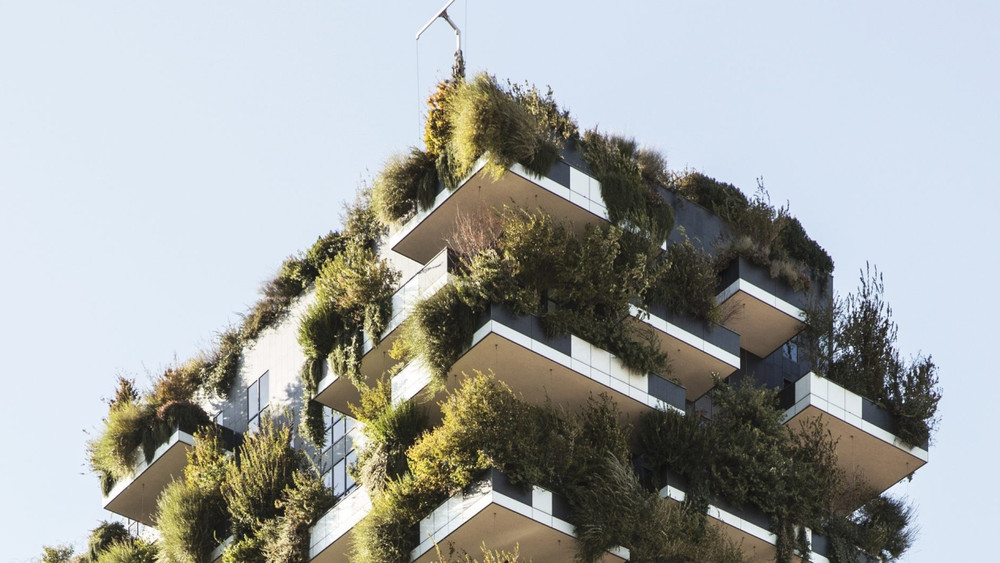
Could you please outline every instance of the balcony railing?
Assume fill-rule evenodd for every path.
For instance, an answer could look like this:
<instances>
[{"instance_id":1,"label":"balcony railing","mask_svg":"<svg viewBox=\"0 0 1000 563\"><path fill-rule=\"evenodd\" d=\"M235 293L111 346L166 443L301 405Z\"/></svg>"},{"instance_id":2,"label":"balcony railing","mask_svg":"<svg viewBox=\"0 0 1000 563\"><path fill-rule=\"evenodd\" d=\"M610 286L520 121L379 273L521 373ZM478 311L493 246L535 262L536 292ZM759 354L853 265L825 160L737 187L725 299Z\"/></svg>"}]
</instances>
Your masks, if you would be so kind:
<instances>
[{"instance_id":1,"label":"balcony railing","mask_svg":"<svg viewBox=\"0 0 1000 563\"><path fill-rule=\"evenodd\" d=\"M719 527L723 534L737 545L749 561L772 562L776 556L777 536L773 531L774 525L768 516L754 506L737 506L718 497L710 500L707 512L709 522ZM665 472L660 477L660 483L667 483L660 490L660 497L680 502L685 501L687 484L684 480L669 472ZM811 544L810 561L817 563L824 563L828 561L826 554L817 552L817 545ZM812 537L811 531L807 529L807 536ZM825 551L826 543L820 544Z\"/></svg>"},{"instance_id":2,"label":"balcony railing","mask_svg":"<svg viewBox=\"0 0 1000 563\"><path fill-rule=\"evenodd\" d=\"M366 336L363 345L363 354L360 372L369 384L395 363L387 354L393 342L398 336L397 330L419 301L435 293L447 283L456 263L451 253L445 248L439 252L418 272L392 294L392 315L380 342L376 345ZM324 369L315 400L340 412L349 412L348 403L358 403L359 397L357 389L353 383L332 370L329 362L324 362Z\"/></svg>"},{"instance_id":3,"label":"balcony railing","mask_svg":"<svg viewBox=\"0 0 1000 563\"><path fill-rule=\"evenodd\" d=\"M496 377L529 401L552 401L557 404L573 407L584 406L591 396L606 393L616 402L623 415L636 416L652 408L673 409L683 413L685 392L682 386L656 374L643 374L627 368L612 354L579 338L569 335L547 336L538 317L516 315L503 306L493 305L479 317L471 345L453 366L446 388L454 388L458 382L458 374L492 370ZM393 397L399 400L409 400L430 384L431 373L418 362L412 362L393 379Z\"/></svg>"},{"instance_id":4,"label":"balcony railing","mask_svg":"<svg viewBox=\"0 0 1000 563\"><path fill-rule=\"evenodd\" d=\"M890 412L871 401L846 389L834 382L810 372L784 389L779 394L780 407L785 410L785 422L794 430L798 429L801 421L820 416L837 440L837 461L850 477L859 476L879 492L884 491L928 462L927 444L909 445L895 435L897 422Z\"/></svg>"},{"instance_id":5,"label":"balcony railing","mask_svg":"<svg viewBox=\"0 0 1000 563\"><path fill-rule=\"evenodd\" d=\"M332 563L348 561L353 539L353 531L355 527L371 510L371 502L366 490L362 487L358 487L344 497L315 523L310 530L309 551L310 560L314 563Z\"/></svg>"},{"instance_id":6,"label":"balcony railing","mask_svg":"<svg viewBox=\"0 0 1000 563\"><path fill-rule=\"evenodd\" d=\"M133 453L134 467L132 476L118 481L103 499L103 505L105 509L147 526L152 526L158 497L165 487L175 478L180 478L187 463L187 451L194 446L195 428L177 425L166 441L158 446L148 462L141 446ZM227 450L232 451L239 443L240 435L227 428L219 426L222 443Z\"/></svg>"},{"instance_id":7,"label":"balcony railing","mask_svg":"<svg viewBox=\"0 0 1000 563\"><path fill-rule=\"evenodd\" d=\"M572 561L576 555L576 544L572 525L568 523L568 505L563 497L539 487L523 488L513 485L503 473L491 469L483 480L447 500L419 523L419 528L416 532L419 544L411 553L411 561L424 562L438 561L434 544L454 546L458 551L476 555L484 542L488 549L513 551L516 547L524 560L545 561ZM629 558L628 550L620 547L607 552L601 560L606 562L625 561Z\"/></svg>"},{"instance_id":8,"label":"balcony railing","mask_svg":"<svg viewBox=\"0 0 1000 563\"><path fill-rule=\"evenodd\" d=\"M544 177L535 176L519 164L513 165L499 180L495 180L482 170L486 159L481 159L472 172L454 191L442 190L431 207L418 213L389 235L388 244L391 249L422 264L443 248L453 232L455 217L460 213L475 213L483 209L502 209L505 205L531 210L540 209L560 220L567 221L580 231L589 224L607 221L607 212L600 194L600 185L598 181L565 160L559 160Z\"/></svg>"}]
</instances>

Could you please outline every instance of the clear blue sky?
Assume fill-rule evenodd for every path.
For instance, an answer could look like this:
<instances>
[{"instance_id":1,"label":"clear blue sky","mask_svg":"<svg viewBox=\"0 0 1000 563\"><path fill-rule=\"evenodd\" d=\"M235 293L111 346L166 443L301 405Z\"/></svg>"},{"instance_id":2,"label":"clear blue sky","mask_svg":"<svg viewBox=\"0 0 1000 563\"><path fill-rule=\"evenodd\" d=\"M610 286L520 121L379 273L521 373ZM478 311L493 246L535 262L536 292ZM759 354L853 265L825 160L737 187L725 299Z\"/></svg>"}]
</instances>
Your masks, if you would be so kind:
<instances>
[{"instance_id":1,"label":"clear blue sky","mask_svg":"<svg viewBox=\"0 0 1000 563\"><path fill-rule=\"evenodd\" d=\"M237 320L284 258L340 224L340 207L392 152L420 143L422 99L450 67L454 38L444 23L435 24L417 46L413 35L443 0L345 2L0 0L0 295L5 300L0 335L6 401L0 428L2 501L0 561L30 561L45 544L80 543L104 515L96 479L85 467L84 441L100 424L117 373L142 380L210 345L216 332ZM734 2L560 3L458 0L451 13L465 33L468 69L551 87L582 125L627 134L665 152L672 167L696 169L751 191L761 175L774 203L790 202L792 211L835 259L838 291L851 291L866 260L882 270L905 353L931 353L941 369L943 419L928 465L898 491L913 498L921 534L905 561L965 560L991 552L996 502L994 405L1000 389L989 354L997 348L991 327L1000 315L992 290L998 277L1000 110L1000 8L995 2Z\"/></svg>"}]
</instances>

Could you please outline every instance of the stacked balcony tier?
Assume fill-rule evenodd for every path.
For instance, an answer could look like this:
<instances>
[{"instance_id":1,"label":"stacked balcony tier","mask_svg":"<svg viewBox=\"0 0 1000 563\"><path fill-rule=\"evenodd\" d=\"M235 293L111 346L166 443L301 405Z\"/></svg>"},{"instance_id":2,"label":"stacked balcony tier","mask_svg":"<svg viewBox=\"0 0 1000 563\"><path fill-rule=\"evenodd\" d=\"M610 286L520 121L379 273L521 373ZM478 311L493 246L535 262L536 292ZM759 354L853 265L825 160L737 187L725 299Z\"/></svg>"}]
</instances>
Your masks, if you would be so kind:
<instances>
[{"instance_id":1,"label":"stacked balcony tier","mask_svg":"<svg viewBox=\"0 0 1000 563\"><path fill-rule=\"evenodd\" d=\"M837 456L840 467L846 471L848 478L859 478L877 491L881 493L928 462L927 444L907 444L896 435L896 420L888 411L871 401L844 388L831 380L809 373L784 389L780 395L780 403L785 412L786 423L794 431L801 427L801 423L811 418L820 417L837 442Z\"/></svg>"},{"instance_id":2,"label":"stacked balcony tier","mask_svg":"<svg viewBox=\"0 0 1000 563\"><path fill-rule=\"evenodd\" d=\"M103 508L132 520L148 526L153 526L159 495L171 481L182 477L184 468L187 464L187 453L194 445L194 428L176 427L170 437L157 447L148 462L141 446L134 453L134 468L132 476L118 481L103 499ZM237 444L239 436L230 430L220 427L222 439L226 448L231 451Z\"/></svg>"}]
</instances>

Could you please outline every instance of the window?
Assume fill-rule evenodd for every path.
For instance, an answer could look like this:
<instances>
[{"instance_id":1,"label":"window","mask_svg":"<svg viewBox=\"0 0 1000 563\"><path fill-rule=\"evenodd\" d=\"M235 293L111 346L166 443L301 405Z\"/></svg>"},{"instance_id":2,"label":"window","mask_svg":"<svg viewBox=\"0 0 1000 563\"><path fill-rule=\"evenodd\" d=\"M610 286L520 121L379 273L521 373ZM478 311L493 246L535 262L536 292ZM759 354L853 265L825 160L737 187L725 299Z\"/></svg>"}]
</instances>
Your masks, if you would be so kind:
<instances>
[{"instance_id":1,"label":"window","mask_svg":"<svg viewBox=\"0 0 1000 563\"><path fill-rule=\"evenodd\" d=\"M357 462L357 454L354 448L352 430L356 424L354 420L324 406L324 418L326 425L326 444L320 456L320 467L324 484L333 491L334 496L339 497L353 490L357 485L348 473L348 468Z\"/></svg>"},{"instance_id":2,"label":"window","mask_svg":"<svg viewBox=\"0 0 1000 563\"><path fill-rule=\"evenodd\" d=\"M262 415L266 415L269 403L269 372L265 371L258 379L248 387L247 394L247 403L248 431L254 432L260 427L260 419Z\"/></svg>"}]
</instances>

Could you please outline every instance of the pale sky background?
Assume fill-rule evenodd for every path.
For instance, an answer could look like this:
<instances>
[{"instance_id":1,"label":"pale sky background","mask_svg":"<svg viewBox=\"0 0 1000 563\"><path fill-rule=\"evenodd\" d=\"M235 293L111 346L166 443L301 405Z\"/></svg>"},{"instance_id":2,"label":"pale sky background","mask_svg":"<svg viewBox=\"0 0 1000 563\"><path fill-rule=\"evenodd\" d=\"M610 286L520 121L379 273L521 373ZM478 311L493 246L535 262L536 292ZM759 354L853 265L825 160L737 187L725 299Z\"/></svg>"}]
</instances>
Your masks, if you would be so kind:
<instances>
[{"instance_id":1,"label":"pale sky background","mask_svg":"<svg viewBox=\"0 0 1000 563\"><path fill-rule=\"evenodd\" d=\"M5 301L0 337L5 402L0 429L0 561L23 562L40 556L42 544L82 543L103 517L97 480L86 468L84 442L98 427L118 373L145 381L173 362L191 357L254 302L259 284L273 275L283 259L339 225L341 207L393 152L421 143L423 99L451 66L454 38L444 21L435 24L417 45L413 36L444 0L341 2L0 0L0 295ZM915 505L920 536L904 561L973 560L995 552L998 377L989 355L996 351L998 252L1000 200L996 168L1000 147L1000 3L985 1L705 2L550 2L458 0L450 13L463 30L468 68L551 88L582 126L628 134L666 154L672 168L694 168L751 192L761 175L775 204L790 202L792 212L835 259L837 291L851 291L866 260L883 271L904 354L930 353L939 366L945 395L930 464L897 489Z\"/></svg>"}]
</instances>

